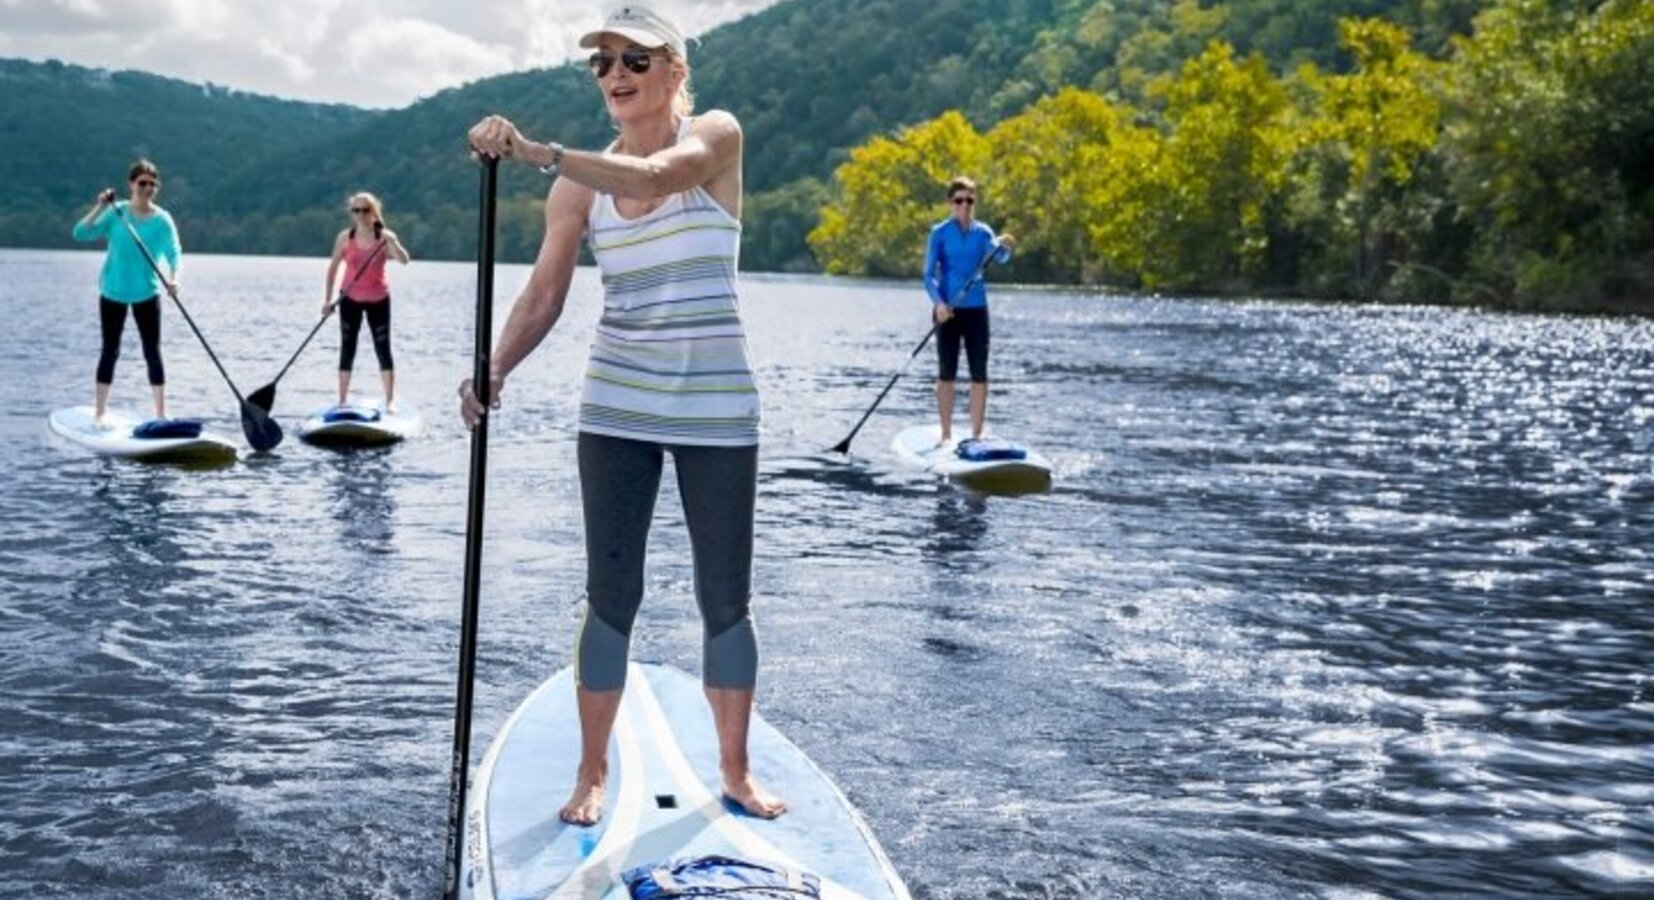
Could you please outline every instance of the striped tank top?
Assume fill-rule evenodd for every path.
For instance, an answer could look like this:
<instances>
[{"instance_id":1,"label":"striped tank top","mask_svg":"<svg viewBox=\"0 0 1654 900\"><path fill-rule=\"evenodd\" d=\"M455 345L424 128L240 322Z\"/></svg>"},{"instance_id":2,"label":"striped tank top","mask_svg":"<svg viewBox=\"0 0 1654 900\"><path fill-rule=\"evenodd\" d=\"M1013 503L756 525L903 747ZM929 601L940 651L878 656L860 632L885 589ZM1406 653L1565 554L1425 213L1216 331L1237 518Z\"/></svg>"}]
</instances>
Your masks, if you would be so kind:
<instances>
[{"instance_id":1,"label":"striped tank top","mask_svg":"<svg viewBox=\"0 0 1654 900\"><path fill-rule=\"evenodd\" d=\"M757 445L760 405L737 304L736 277L741 225L700 186L668 197L658 208L631 220L621 216L611 195L597 194L588 215L588 239L604 285L604 310L597 327L586 372L578 422L581 431L664 444L739 447ZM678 138L686 135L690 120L685 117Z\"/></svg>"}]
</instances>

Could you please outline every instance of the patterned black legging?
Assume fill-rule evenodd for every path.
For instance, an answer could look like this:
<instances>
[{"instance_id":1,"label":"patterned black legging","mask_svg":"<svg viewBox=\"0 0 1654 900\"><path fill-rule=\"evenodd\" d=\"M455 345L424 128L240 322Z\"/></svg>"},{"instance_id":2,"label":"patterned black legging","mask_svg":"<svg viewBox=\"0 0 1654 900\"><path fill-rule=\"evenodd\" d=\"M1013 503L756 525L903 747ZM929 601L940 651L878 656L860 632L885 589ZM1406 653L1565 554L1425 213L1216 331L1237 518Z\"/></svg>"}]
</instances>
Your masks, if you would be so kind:
<instances>
[{"instance_id":1,"label":"patterned black legging","mask_svg":"<svg viewBox=\"0 0 1654 900\"><path fill-rule=\"evenodd\" d=\"M137 326L148 371L149 384L159 386L165 383L164 369L160 349L161 329L159 296L134 303L123 303L100 297L99 307L102 342L96 374L97 384L112 385L116 362L119 357L127 310L130 309Z\"/></svg>"},{"instance_id":2,"label":"patterned black legging","mask_svg":"<svg viewBox=\"0 0 1654 900\"><path fill-rule=\"evenodd\" d=\"M381 371L392 371L394 366L391 348L391 301L388 296L381 301L362 302L346 298L340 300L341 348L339 370L347 372L352 370L362 321L365 312L379 366Z\"/></svg>"}]
</instances>

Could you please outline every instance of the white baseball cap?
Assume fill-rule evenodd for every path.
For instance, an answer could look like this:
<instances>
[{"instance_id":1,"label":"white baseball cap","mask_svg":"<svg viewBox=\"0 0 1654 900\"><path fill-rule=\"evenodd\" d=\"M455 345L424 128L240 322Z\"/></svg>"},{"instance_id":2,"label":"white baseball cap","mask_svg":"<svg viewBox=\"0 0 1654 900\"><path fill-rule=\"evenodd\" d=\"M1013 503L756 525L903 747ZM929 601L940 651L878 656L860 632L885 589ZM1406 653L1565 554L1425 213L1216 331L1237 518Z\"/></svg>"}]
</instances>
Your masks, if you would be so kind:
<instances>
[{"instance_id":1,"label":"white baseball cap","mask_svg":"<svg viewBox=\"0 0 1654 900\"><path fill-rule=\"evenodd\" d=\"M599 29L587 33L580 38L579 46L583 48L596 48L604 34L618 35L649 49L664 47L679 59L687 59L686 43L680 28L670 18L641 4L628 3L613 10Z\"/></svg>"}]
</instances>

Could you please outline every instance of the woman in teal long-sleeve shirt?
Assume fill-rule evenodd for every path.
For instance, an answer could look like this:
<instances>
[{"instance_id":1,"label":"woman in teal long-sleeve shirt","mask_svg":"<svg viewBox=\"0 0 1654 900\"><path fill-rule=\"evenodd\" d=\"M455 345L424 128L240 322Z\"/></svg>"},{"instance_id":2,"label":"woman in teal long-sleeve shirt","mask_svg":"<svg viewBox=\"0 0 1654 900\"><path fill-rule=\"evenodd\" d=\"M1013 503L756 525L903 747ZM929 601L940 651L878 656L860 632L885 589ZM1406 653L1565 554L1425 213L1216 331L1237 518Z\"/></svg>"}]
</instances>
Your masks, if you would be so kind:
<instances>
[{"instance_id":1,"label":"woman in teal long-sleeve shirt","mask_svg":"<svg viewBox=\"0 0 1654 900\"><path fill-rule=\"evenodd\" d=\"M181 253L177 229L169 213L153 202L161 186L158 168L147 160L139 160L129 168L129 201L117 201L113 189L102 191L91 209L74 225L73 237L80 242L106 241L107 253L100 276L100 316L102 343L95 384L95 420L105 422L108 400L128 309L137 325L153 393L156 418L166 418L164 368L161 355L160 294L164 286L125 226L116 218L118 209L133 226L153 258L166 264L170 288L176 289Z\"/></svg>"}]
</instances>

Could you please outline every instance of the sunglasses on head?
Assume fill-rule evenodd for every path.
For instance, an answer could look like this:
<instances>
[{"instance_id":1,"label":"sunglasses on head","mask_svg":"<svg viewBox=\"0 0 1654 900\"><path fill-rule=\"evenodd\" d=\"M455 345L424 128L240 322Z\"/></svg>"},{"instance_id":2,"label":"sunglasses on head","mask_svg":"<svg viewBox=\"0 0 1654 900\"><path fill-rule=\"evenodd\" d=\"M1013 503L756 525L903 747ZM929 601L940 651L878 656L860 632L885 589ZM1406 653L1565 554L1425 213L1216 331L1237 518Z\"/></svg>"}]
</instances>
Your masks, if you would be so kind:
<instances>
[{"instance_id":1,"label":"sunglasses on head","mask_svg":"<svg viewBox=\"0 0 1654 900\"><path fill-rule=\"evenodd\" d=\"M618 57L619 61L634 74L643 74L650 70L654 51L644 48L635 46L626 48ZM588 65L594 78L601 79L607 76L614 66L617 56L609 50L599 50L591 55L588 60Z\"/></svg>"},{"instance_id":2,"label":"sunglasses on head","mask_svg":"<svg viewBox=\"0 0 1654 900\"><path fill-rule=\"evenodd\" d=\"M136 186L142 188L154 188L159 186L159 182L155 180L145 178L147 179L139 179L135 181Z\"/></svg>"},{"instance_id":3,"label":"sunglasses on head","mask_svg":"<svg viewBox=\"0 0 1654 900\"><path fill-rule=\"evenodd\" d=\"M954 205L974 205L976 198L969 196L957 196L950 199Z\"/></svg>"}]
</instances>

